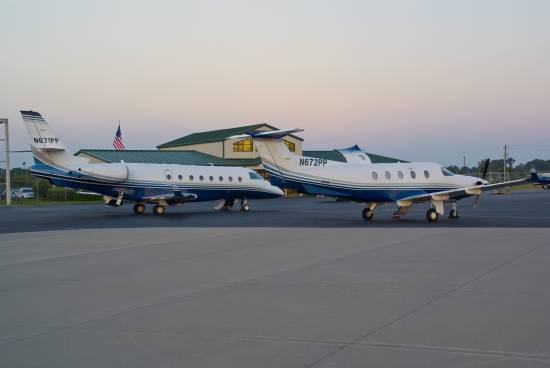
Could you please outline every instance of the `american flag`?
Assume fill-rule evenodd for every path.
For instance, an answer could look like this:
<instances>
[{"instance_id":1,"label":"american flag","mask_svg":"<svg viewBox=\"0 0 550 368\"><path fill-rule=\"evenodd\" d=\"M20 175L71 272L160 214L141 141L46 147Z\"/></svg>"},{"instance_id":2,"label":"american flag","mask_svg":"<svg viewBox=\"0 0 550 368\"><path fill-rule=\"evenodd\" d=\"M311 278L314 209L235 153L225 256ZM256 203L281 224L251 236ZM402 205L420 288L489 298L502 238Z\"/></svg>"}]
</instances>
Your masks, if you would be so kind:
<instances>
[{"instance_id":1,"label":"american flag","mask_svg":"<svg viewBox=\"0 0 550 368\"><path fill-rule=\"evenodd\" d=\"M114 138L113 145L116 150L125 150L125 147L122 141L122 137L120 125L120 122Z\"/></svg>"}]
</instances>

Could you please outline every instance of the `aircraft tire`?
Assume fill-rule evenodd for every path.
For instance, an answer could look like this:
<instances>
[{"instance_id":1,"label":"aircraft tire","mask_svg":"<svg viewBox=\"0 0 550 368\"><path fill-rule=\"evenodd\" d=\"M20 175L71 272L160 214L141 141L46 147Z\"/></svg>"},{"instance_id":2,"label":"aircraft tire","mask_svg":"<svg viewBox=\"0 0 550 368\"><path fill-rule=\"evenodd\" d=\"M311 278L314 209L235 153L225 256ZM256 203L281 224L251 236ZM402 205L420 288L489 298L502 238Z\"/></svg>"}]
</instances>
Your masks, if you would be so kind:
<instances>
[{"instance_id":1,"label":"aircraft tire","mask_svg":"<svg viewBox=\"0 0 550 368\"><path fill-rule=\"evenodd\" d=\"M143 215L146 209L144 204L142 203L136 203L133 208L135 214L138 215Z\"/></svg>"},{"instance_id":2,"label":"aircraft tire","mask_svg":"<svg viewBox=\"0 0 550 368\"><path fill-rule=\"evenodd\" d=\"M367 221L371 221L373 219L374 215L374 211L371 211L369 207L363 209L362 214L363 219Z\"/></svg>"},{"instance_id":3,"label":"aircraft tire","mask_svg":"<svg viewBox=\"0 0 550 368\"><path fill-rule=\"evenodd\" d=\"M249 212L250 210L250 205L248 204L244 204L243 206L242 204L241 211L244 212Z\"/></svg>"},{"instance_id":4,"label":"aircraft tire","mask_svg":"<svg viewBox=\"0 0 550 368\"><path fill-rule=\"evenodd\" d=\"M153 208L153 213L156 215L164 215L165 211L165 207L161 205L155 205Z\"/></svg>"},{"instance_id":5,"label":"aircraft tire","mask_svg":"<svg viewBox=\"0 0 550 368\"><path fill-rule=\"evenodd\" d=\"M427 221L431 223L435 223L438 219L439 216L435 209L431 208L426 212L426 217Z\"/></svg>"},{"instance_id":6,"label":"aircraft tire","mask_svg":"<svg viewBox=\"0 0 550 368\"><path fill-rule=\"evenodd\" d=\"M449 218L454 219L458 218L459 217L458 212L456 209L451 209L449 214Z\"/></svg>"}]
</instances>

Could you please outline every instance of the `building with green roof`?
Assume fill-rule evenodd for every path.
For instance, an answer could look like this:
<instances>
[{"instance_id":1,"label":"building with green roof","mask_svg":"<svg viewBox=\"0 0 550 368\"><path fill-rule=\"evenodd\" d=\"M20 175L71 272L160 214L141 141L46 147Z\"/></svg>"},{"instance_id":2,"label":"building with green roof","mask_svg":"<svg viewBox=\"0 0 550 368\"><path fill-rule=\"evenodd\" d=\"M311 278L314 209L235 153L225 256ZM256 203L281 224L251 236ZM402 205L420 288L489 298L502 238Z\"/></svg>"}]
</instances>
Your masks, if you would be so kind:
<instances>
[{"instance_id":1,"label":"building with green roof","mask_svg":"<svg viewBox=\"0 0 550 368\"><path fill-rule=\"evenodd\" d=\"M193 133L158 145L156 150L120 150L82 149L74 155L88 158L92 162L114 162L175 164L229 166L241 166L261 171L262 167L260 158L254 149L253 138L249 137L242 138L231 138L253 130L267 131L279 129L268 124L261 123L230 128ZM291 151L299 155L322 158L335 161L346 162L346 158L337 150L316 150L302 151L303 139L290 133L282 139ZM373 163L407 162L398 159L367 153Z\"/></svg>"},{"instance_id":2,"label":"building with green roof","mask_svg":"<svg viewBox=\"0 0 550 368\"><path fill-rule=\"evenodd\" d=\"M231 128L193 133L164 143L157 146L158 150L194 150L225 159L250 159L258 157L253 145L253 138L249 137L245 138L232 138L233 136L242 135L251 130L260 131L267 131L276 130L279 128L263 123L248 125ZM290 134L282 138L291 151L301 155L302 150L303 138Z\"/></svg>"}]
</instances>

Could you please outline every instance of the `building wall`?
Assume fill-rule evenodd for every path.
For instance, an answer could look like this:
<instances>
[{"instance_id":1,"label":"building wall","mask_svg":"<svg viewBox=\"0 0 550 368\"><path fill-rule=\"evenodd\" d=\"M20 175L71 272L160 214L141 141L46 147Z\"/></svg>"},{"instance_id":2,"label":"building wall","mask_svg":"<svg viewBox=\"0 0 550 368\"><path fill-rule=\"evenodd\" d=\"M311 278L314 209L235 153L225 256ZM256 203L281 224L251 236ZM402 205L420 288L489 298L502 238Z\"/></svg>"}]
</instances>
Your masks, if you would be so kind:
<instances>
[{"instance_id":1,"label":"building wall","mask_svg":"<svg viewBox=\"0 0 550 368\"><path fill-rule=\"evenodd\" d=\"M236 139L229 139L224 142L225 158L254 158L258 157L258 153L254 150L250 152L233 152L233 143L238 142L244 138L238 138ZM302 144L303 142L297 139L288 136L284 138L284 139L294 143L296 146L296 151L293 153L300 155L302 154Z\"/></svg>"}]
</instances>

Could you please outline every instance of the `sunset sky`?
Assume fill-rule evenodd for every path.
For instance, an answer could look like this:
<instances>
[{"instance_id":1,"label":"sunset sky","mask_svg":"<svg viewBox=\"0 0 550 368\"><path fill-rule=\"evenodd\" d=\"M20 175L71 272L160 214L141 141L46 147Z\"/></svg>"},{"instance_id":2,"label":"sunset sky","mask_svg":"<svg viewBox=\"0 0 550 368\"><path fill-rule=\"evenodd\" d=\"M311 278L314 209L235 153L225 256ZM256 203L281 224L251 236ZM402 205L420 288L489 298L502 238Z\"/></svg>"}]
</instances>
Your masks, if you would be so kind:
<instances>
[{"instance_id":1,"label":"sunset sky","mask_svg":"<svg viewBox=\"0 0 550 368\"><path fill-rule=\"evenodd\" d=\"M110 148L117 124L121 120L124 141L128 149L153 149L156 145L192 132L263 122L280 127L303 127L306 149L326 149L360 144L371 152L418 161L433 161L445 164L459 164L465 151L470 167L484 157L501 157L504 143L511 145L511 156L522 162L536 157L550 159L550 0L319 1L208 1L47 1L1 0L0 5L0 117L10 118L12 149L28 149L19 110L30 109L41 112L73 152L83 148ZM30 155L14 155L15 163L30 162Z\"/></svg>"}]
</instances>

